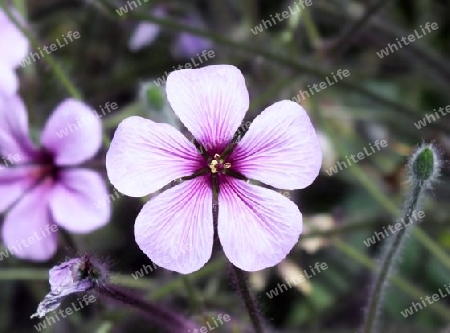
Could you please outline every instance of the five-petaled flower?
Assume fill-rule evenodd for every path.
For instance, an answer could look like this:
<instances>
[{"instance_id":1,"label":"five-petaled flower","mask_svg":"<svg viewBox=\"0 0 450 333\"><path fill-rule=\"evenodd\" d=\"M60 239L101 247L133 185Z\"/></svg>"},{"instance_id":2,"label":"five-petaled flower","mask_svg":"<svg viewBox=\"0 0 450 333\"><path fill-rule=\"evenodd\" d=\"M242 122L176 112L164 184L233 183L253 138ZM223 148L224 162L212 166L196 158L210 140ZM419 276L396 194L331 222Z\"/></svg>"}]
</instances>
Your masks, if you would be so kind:
<instances>
[{"instance_id":1,"label":"five-petaled flower","mask_svg":"<svg viewBox=\"0 0 450 333\"><path fill-rule=\"evenodd\" d=\"M2 229L2 237L7 248L20 258L38 261L46 260L53 256L57 248L57 235L53 226L58 225L73 233L88 233L106 224L110 216L110 206L95 207L94 203L97 198L107 196L107 188L101 177L97 172L83 168L82 164L94 156L101 146L102 133L100 120L93 116L93 110L83 103L72 99L65 100L56 109L47 122L41 136L41 144L38 149L28 137L28 121L25 106L17 95L6 100L0 110L0 154L5 162L14 156L18 157L19 162L1 167L0 174L0 213L7 211ZM90 117L90 122L85 122L73 133L71 128L77 126L77 119ZM67 135L60 137L61 131L66 131Z\"/></svg>"},{"instance_id":2,"label":"five-petaled flower","mask_svg":"<svg viewBox=\"0 0 450 333\"><path fill-rule=\"evenodd\" d=\"M234 134L241 123L249 106L249 97L244 78L236 67L228 65L215 65L197 69L186 69L172 72L167 79L167 96L173 110L202 147L199 151L194 144L173 127L135 116L124 120L117 129L106 157L107 172L112 184L120 191L129 196L140 197L153 193L176 179L185 178L180 184L166 190L145 204L135 222L135 237L140 248L156 265L185 274L198 270L209 260L212 252L215 226L213 219L213 196L218 190L218 212L217 233L224 251L231 263L245 271L255 271L275 265L283 260L297 242L302 229L302 216L296 204L276 191L249 183L245 179L253 179L276 188L291 190L303 188L311 184L318 174L322 160L318 138L307 114L300 105L291 101L280 101L270 106L259 115L239 142L233 141Z\"/></svg>"}]
</instances>

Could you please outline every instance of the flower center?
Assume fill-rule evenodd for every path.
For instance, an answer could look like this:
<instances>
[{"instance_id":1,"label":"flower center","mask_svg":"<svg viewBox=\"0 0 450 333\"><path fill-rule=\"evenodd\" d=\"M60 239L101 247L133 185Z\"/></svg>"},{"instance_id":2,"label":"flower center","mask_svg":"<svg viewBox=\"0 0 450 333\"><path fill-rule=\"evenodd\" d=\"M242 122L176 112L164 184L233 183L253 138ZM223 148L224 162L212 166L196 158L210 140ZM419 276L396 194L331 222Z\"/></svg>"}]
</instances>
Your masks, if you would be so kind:
<instances>
[{"instance_id":1,"label":"flower center","mask_svg":"<svg viewBox=\"0 0 450 333\"><path fill-rule=\"evenodd\" d=\"M38 180L45 178L45 177L49 176L53 179L56 172L56 169L51 165L42 165L37 168L30 171L30 175L33 179Z\"/></svg>"},{"instance_id":2,"label":"flower center","mask_svg":"<svg viewBox=\"0 0 450 333\"><path fill-rule=\"evenodd\" d=\"M209 168L210 168L212 173L216 173L220 172L225 173L225 170L231 168L231 164L229 163L224 163L224 159L221 158L219 154L215 154L214 157L209 164Z\"/></svg>"},{"instance_id":3,"label":"flower center","mask_svg":"<svg viewBox=\"0 0 450 333\"><path fill-rule=\"evenodd\" d=\"M36 162L39 166L30 171L30 176L36 180L41 180L48 177L53 180L55 180L58 178L59 170L58 166L55 165L53 155L48 152L42 150L38 157Z\"/></svg>"}]
</instances>

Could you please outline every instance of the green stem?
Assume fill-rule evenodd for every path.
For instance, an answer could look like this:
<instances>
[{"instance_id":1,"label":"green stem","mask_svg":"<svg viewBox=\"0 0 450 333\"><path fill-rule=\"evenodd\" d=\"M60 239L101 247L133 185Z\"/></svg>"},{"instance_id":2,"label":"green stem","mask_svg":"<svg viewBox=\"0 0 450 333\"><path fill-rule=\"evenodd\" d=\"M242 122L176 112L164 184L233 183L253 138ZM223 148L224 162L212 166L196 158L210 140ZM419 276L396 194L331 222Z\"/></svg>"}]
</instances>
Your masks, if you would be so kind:
<instances>
[{"instance_id":1,"label":"green stem","mask_svg":"<svg viewBox=\"0 0 450 333\"><path fill-rule=\"evenodd\" d=\"M357 165L353 165L351 170L360 182L372 196L386 208L392 216L396 216L397 212L397 208L394 202L385 196L383 194L375 184L371 182L367 175L362 172L361 168ZM415 228L412 233L415 238L431 253L443 264L443 266L450 270L450 258L445 251L422 230L419 228Z\"/></svg>"},{"instance_id":2,"label":"green stem","mask_svg":"<svg viewBox=\"0 0 450 333\"><path fill-rule=\"evenodd\" d=\"M116 284L136 289L149 290L148 297L153 300L158 300L175 291L184 287L180 276L158 287L153 281L144 278L136 280L129 275L117 274L112 275L112 281ZM48 280L48 269L18 268L4 268L0 270L0 281L43 281ZM334 242L335 247L340 251L353 259L360 264L371 270L376 270L377 266L370 258L345 242L336 238ZM427 292L417 288L399 276L393 276L391 279L393 284L412 298L419 298ZM215 273L224 268L225 264L224 258L220 258L208 264L202 269L189 275L192 280L197 280ZM450 318L450 310L446 309L441 303L436 303L429 309L445 319Z\"/></svg>"},{"instance_id":3,"label":"green stem","mask_svg":"<svg viewBox=\"0 0 450 333\"><path fill-rule=\"evenodd\" d=\"M12 0L12 5L17 11L18 12L23 16L21 17L27 17L27 8L25 2L25 0Z\"/></svg>"},{"instance_id":4,"label":"green stem","mask_svg":"<svg viewBox=\"0 0 450 333\"><path fill-rule=\"evenodd\" d=\"M419 68L424 74L428 74L432 73L434 77L440 82L449 82L448 78L450 71L450 67L442 56L424 43L418 42L416 43L410 43L408 47L403 49L403 54L398 55L415 68L418 63L418 59L420 59L420 64L426 64L426 68ZM386 40L384 39L394 40L403 36L407 36L410 32L401 29L385 20L375 17L367 23L368 28L371 29L371 34L381 39ZM342 13L334 8L327 2L322 2L315 7L321 14L334 19L338 22L354 19L352 13ZM445 92L449 90L445 88L441 89Z\"/></svg>"},{"instance_id":5,"label":"green stem","mask_svg":"<svg viewBox=\"0 0 450 333\"><path fill-rule=\"evenodd\" d=\"M411 55L416 57L427 64L429 69L433 70L437 74L444 74L446 77L446 82L448 82L448 75L450 75L450 67L447 60L439 53L432 48L428 47L427 44L419 42L417 43L411 43L408 45L409 47L404 49L409 57L405 57L405 59L411 58ZM396 38L400 38L403 36L407 36L410 32L404 30L396 26L391 24L385 20L377 19L373 19L373 25L377 32L381 34L385 34L389 38L393 40Z\"/></svg>"},{"instance_id":6,"label":"green stem","mask_svg":"<svg viewBox=\"0 0 450 333\"><path fill-rule=\"evenodd\" d=\"M306 31L313 46L316 49L322 45L322 37L321 37L318 29L312 17L311 12L310 10L306 10L302 11L302 12Z\"/></svg>"},{"instance_id":7,"label":"green stem","mask_svg":"<svg viewBox=\"0 0 450 333\"><path fill-rule=\"evenodd\" d=\"M348 25L332 46L331 50L334 57L338 54L342 53L348 47L352 40L356 38L365 24L369 22L372 16L378 12L389 0L374 0L367 8L363 15L358 19Z\"/></svg>"},{"instance_id":8,"label":"green stem","mask_svg":"<svg viewBox=\"0 0 450 333\"><path fill-rule=\"evenodd\" d=\"M165 332L177 333L182 332L189 332L195 328L197 324L181 316L175 312L168 308L162 307L161 304L144 299L141 295L113 284L98 287L96 292L105 297L124 305L129 306L140 312L152 323L160 328Z\"/></svg>"},{"instance_id":9,"label":"green stem","mask_svg":"<svg viewBox=\"0 0 450 333\"><path fill-rule=\"evenodd\" d=\"M115 16L119 19L123 19L132 18L141 21L146 21L158 24L175 31L183 31L209 39L216 43L254 55L262 56L268 60L283 66L287 66L296 71L322 79L330 75L335 69L333 68L324 68L323 64L317 64L311 65L308 59L291 58L280 55L280 52L273 52L253 47L217 34L168 19L155 17L146 13L135 10L123 16L115 15L115 10L114 6L105 0L98 0L103 6L103 8L107 9L109 13L108 17ZM412 117L420 118L422 114L420 111L412 109L402 104L380 95L362 85L360 80L356 79L354 80L347 78L340 82L339 88L343 89L347 88L359 93L369 99L403 114L404 117L410 121ZM433 122L427 126L441 129L446 131L450 131L450 125L442 122Z\"/></svg>"},{"instance_id":10,"label":"green stem","mask_svg":"<svg viewBox=\"0 0 450 333\"><path fill-rule=\"evenodd\" d=\"M157 300L162 298L175 290L183 288L182 278L180 276L158 287L154 281L145 278L137 279L132 278L131 275L113 274L111 278L113 283L131 288L136 288L146 290L150 290L149 297L153 300ZM48 280L48 269L18 268L2 268L0 271L0 281L43 281ZM193 280L198 280L216 272L224 267L225 261L222 259L218 259L208 264L200 270L191 274L190 277Z\"/></svg>"},{"instance_id":11,"label":"green stem","mask_svg":"<svg viewBox=\"0 0 450 333\"><path fill-rule=\"evenodd\" d=\"M157 288L156 290L152 290L149 294L150 299L154 300L158 300L167 295L175 290L180 289L184 287L181 277L177 277L171 281ZM191 280L197 280L214 273L224 268L225 263L225 259L218 259L208 264L202 269L191 274L189 276ZM122 284L126 286L125 282L129 282L129 279L124 279Z\"/></svg>"},{"instance_id":12,"label":"green stem","mask_svg":"<svg viewBox=\"0 0 450 333\"><path fill-rule=\"evenodd\" d=\"M289 85L292 78L285 78L285 77L276 81L263 91L264 92L253 98L250 104L249 108L249 112L258 111L258 112L262 111L262 107L281 92L285 88Z\"/></svg>"},{"instance_id":13,"label":"green stem","mask_svg":"<svg viewBox=\"0 0 450 333\"><path fill-rule=\"evenodd\" d=\"M395 234L394 238L383 257L380 270L375 282L375 286L369 302L369 306L364 327L364 333L372 333L377 324L377 323L382 305L382 298L388 286L387 281L387 277L394 267L401 249L401 246L408 232L409 228L404 228ZM410 202L407 205L403 221L408 221L410 214L418 208L421 195L423 189L423 184L417 182L412 190Z\"/></svg>"},{"instance_id":14,"label":"green stem","mask_svg":"<svg viewBox=\"0 0 450 333\"><path fill-rule=\"evenodd\" d=\"M244 302L256 333L263 333L263 328L257 306L249 290L247 279L244 272L237 267L231 264L232 274L233 272L235 282L238 289Z\"/></svg>"},{"instance_id":15,"label":"green stem","mask_svg":"<svg viewBox=\"0 0 450 333\"><path fill-rule=\"evenodd\" d=\"M388 199L362 170L359 165L355 164L350 169L357 179L375 199L379 202L395 217L397 213L397 207L394 202ZM437 258L446 267L450 269L450 259L443 249L438 245L423 231L416 227L412 232L415 238ZM334 143L336 149L342 157L348 154L343 147L342 140L337 138L337 131L333 130L328 122L325 121L322 114L318 109L316 114L321 125L324 130L330 137ZM348 246L340 241L338 241L338 249L345 252L355 258L361 259L362 254L350 246ZM360 260L360 262L364 264L371 269L375 269L375 266L367 265L367 261L371 260L366 256L366 262ZM444 308L439 310L441 314L450 313ZM419 297L425 293L416 293L417 297ZM392 280L397 282L398 277L393 277ZM403 289L403 286L397 285Z\"/></svg>"},{"instance_id":16,"label":"green stem","mask_svg":"<svg viewBox=\"0 0 450 333\"><path fill-rule=\"evenodd\" d=\"M47 54L41 59L47 63L55 75L60 81L67 91L73 98L81 100L82 99L82 95L72 83L64 72L60 66L53 58L51 54ZM28 39L34 48L36 49L41 46L38 41L30 31L22 25L12 13L5 2L6 1L0 1L0 6L8 17L15 25Z\"/></svg>"},{"instance_id":17,"label":"green stem","mask_svg":"<svg viewBox=\"0 0 450 333\"><path fill-rule=\"evenodd\" d=\"M385 196L375 184L371 181L369 177L364 173L359 165L352 165L351 172L355 175L358 180L375 199L387 209L390 214L394 217L397 213L397 207L394 202ZM450 258L445 251L422 230L419 228L415 228L412 233L415 238L431 253L443 264L443 266L450 270ZM339 146L339 143L335 142L336 146ZM348 154L343 152L343 156Z\"/></svg>"},{"instance_id":18,"label":"green stem","mask_svg":"<svg viewBox=\"0 0 450 333\"><path fill-rule=\"evenodd\" d=\"M43 280L47 280L49 276L48 269L44 269L22 268L2 268L0 272L0 281L24 281Z\"/></svg>"},{"instance_id":19,"label":"green stem","mask_svg":"<svg viewBox=\"0 0 450 333\"><path fill-rule=\"evenodd\" d=\"M105 321L97 328L96 333L110 333L112 331L113 327L113 323L110 321Z\"/></svg>"},{"instance_id":20,"label":"green stem","mask_svg":"<svg viewBox=\"0 0 450 333\"><path fill-rule=\"evenodd\" d=\"M345 242L339 239L334 239L334 246L341 252L345 254L357 262L374 272L378 270L378 265L366 255L362 253L357 249L353 247ZM397 287L412 298L418 299L419 298L426 294L426 291L416 287L404 279L399 276L391 276L390 279L393 285ZM444 319L448 321L450 317L450 310L445 307L442 303L436 303L429 309L439 315Z\"/></svg>"},{"instance_id":21,"label":"green stem","mask_svg":"<svg viewBox=\"0 0 450 333\"><path fill-rule=\"evenodd\" d=\"M192 308L195 313L198 313L202 311L202 306L200 298L195 287L190 279L191 278L187 275L182 275L182 281L188 295L189 300Z\"/></svg>"},{"instance_id":22,"label":"green stem","mask_svg":"<svg viewBox=\"0 0 450 333\"><path fill-rule=\"evenodd\" d=\"M234 281L236 285L237 289L241 296L243 300L256 333L263 333L263 328L260 316L255 302L250 292L246 277L244 272L237 267L230 263L233 275ZM212 182L212 190L213 194L212 203L212 210L215 239L219 238L218 237L218 232L217 227L218 225L219 203L218 199L219 191L218 177L213 177Z\"/></svg>"},{"instance_id":23,"label":"green stem","mask_svg":"<svg viewBox=\"0 0 450 333\"><path fill-rule=\"evenodd\" d=\"M300 243L305 239L321 237L331 237L348 233L361 231L369 229L375 227L383 225L377 222L370 223L354 222L342 224L326 230L315 229L310 225L308 223L308 228L312 228L309 232L303 233L300 238Z\"/></svg>"},{"instance_id":24,"label":"green stem","mask_svg":"<svg viewBox=\"0 0 450 333\"><path fill-rule=\"evenodd\" d=\"M320 237L331 237L353 232L366 231L369 229L377 228L381 228L384 224L380 222L376 221L370 222L354 222L357 221L362 220L362 217L353 221L347 222L341 225L337 225L334 227L329 229L323 230L315 228L314 229L312 225L308 224L308 228L310 228L310 231L301 234L300 243L304 239ZM437 226L440 222L432 221L428 221L426 225L432 225Z\"/></svg>"},{"instance_id":25,"label":"green stem","mask_svg":"<svg viewBox=\"0 0 450 333\"><path fill-rule=\"evenodd\" d=\"M371 179L367 174L363 172L359 164L353 164L349 170L355 177L358 181L368 192L373 197L394 217L397 217L398 209L394 201L385 196L384 194ZM415 228L412 233L415 238L431 253L443 264L443 266L450 270L450 258L445 251L422 230L419 228ZM349 155L342 143L342 138L337 136L339 133L326 121L325 121L321 112L317 110L316 114L323 129L330 138L340 156L344 156Z\"/></svg>"}]
</instances>

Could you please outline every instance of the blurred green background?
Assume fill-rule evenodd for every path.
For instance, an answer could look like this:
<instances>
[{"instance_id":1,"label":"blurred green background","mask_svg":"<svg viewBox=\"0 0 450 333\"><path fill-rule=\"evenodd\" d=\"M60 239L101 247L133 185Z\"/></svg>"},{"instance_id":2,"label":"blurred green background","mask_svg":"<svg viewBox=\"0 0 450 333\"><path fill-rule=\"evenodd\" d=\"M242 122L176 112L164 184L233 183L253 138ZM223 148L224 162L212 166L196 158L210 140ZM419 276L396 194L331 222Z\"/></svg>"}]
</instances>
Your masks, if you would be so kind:
<instances>
[{"instance_id":1,"label":"blurred green background","mask_svg":"<svg viewBox=\"0 0 450 333\"><path fill-rule=\"evenodd\" d=\"M409 154L422 142L436 142L445 161L450 151L450 116L443 116L417 129L418 121L449 104L450 84L450 2L445 0L387 1L315 0L303 10L254 35L255 27L291 6L294 2L261 0L145 1L135 9L120 15L115 10L129 5L129 1L91 0L17 0L11 2L25 18L36 47L50 44L69 31L78 31L82 37L51 54L86 102L98 111L106 102L117 103L118 109L103 116L104 146L96 161L98 169L104 173L104 155L118 123L129 115L139 115L181 127L153 82L178 66L194 61L201 50L213 50L215 55L200 65L233 64L245 74L252 104L246 120L250 121L266 107L280 99L292 99L313 85L333 78L338 69L349 71L349 76L301 101L314 123L322 141L324 160L322 172L315 182L304 190L285 193L298 204L304 216L305 230L298 243L286 260L274 268L250 274L249 281L271 332L360 332L377 257L383 242L367 247L363 241L401 217L401 209L408 183L404 168ZM48 290L48 269L68 257L85 252L109 260L120 284L140 289L148 297L202 323L219 313L231 315L231 323L218 328L217 332L251 332L248 316L231 283L226 261L222 253L216 253L206 267L186 278L161 268L137 280L130 275L150 263L134 242L133 223L144 202L118 194L111 204L114 208L113 219L108 226L92 234L74 237L71 245L61 236L58 255L48 263L36 264L12 258L0 261L0 332L32 332L37 321L28 319ZM426 216L410 238L386 298L381 332L450 332L450 298L445 298L405 319L399 312L450 284L450 245L448 172L445 164L440 181L428 193L423 205ZM20 69L20 94L27 103L32 130L36 135L52 110L63 99L70 96L70 91L45 58ZM159 332L132 310L102 302L96 303L48 328L45 332ZM328 269L271 299L266 293L317 263L327 263ZM438 29L382 58L376 53L417 30L428 22L436 22ZM387 140L387 147L334 174L327 172L338 162L367 148L377 140ZM129 44L142 22L152 22L161 27L155 37L137 49Z\"/></svg>"}]
</instances>

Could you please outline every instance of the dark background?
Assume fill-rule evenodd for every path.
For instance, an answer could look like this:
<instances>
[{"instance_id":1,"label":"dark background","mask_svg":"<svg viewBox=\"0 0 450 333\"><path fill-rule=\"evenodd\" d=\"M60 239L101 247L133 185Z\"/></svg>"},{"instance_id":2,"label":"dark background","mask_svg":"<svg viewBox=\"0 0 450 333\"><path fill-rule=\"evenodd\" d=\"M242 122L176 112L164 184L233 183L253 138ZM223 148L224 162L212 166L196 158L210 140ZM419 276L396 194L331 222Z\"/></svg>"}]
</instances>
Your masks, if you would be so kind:
<instances>
[{"instance_id":1,"label":"dark background","mask_svg":"<svg viewBox=\"0 0 450 333\"><path fill-rule=\"evenodd\" d=\"M435 109L449 105L450 74L448 58L450 50L450 3L444 0L384 1L371 17L355 29L353 24L373 2L342 0L317 0L301 14L297 14L256 35L249 30L292 4L284 1L233 0L148 2L120 17L112 9L127 5L127 1L21 0L13 2L24 16L40 46L48 45L67 31L78 31L82 37L52 54L83 95L86 102L96 109L107 102L116 102L120 108L102 118L104 126L104 146L96 161L104 173L104 155L118 122L131 115L139 115L168 122L168 110L157 110L142 90L146 82L151 82L176 66L190 61L190 55L179 55L174 49L189 16L199 19L195 34L203 35L216 56L204 64L234 64L245 74L252 104L246 120L251 120L267 106L281 99L291 99L310 85L321 82L338 69L349 69L350 76L302 101L323 141L324 167L318 179L306 189L289 193L302 210L306 227L298 245L281 265L250 275L249 280L270 330L276 332L360 332L376 259L383 242L367 248L362 241L400 217L402 204L408 184L404 169L409 154L422 142L435 142L445 160L450 150L450 116L444 116L420 129L413 124ZM0 332L32 332L38 321L28 319L48 290L47 270L67 257L86 252L109 261L121 284L139 288L142 294L182 314L203 322L220 313L230 315L232 322L219 328L216 332L250 332L249 319L231 282L223 253L216 253L206 267L183 280L181 276L161 268L136 281L130 274L150 263L134 242L133 223L144 202L121 196L113 202L114 214L109 226L90 234L74 237L75 249L61 237L58 255L49 262L37 264L10 258L0 262ZM450 332L450 298L445 298L405 319L400 312L422 297L433 294L450 283L448 262L450 245L448 172L445 164L440 181L433 186L423 205L426 216L419 227L445 255L447 266L414 235L409 240L397 270L398 279L386 295L382 332ZM45 330L49 332L156 332L148 322L128 308L106 302L95 303ZM69 94L44 60L40 60L20 70L20 93L27 103L32 130L37 133L54 107ZM155 6L164 6L168 13L154 42L137 51L129 50L129 38L140 21L151 20ZM328 270L270 300L265 293L317 262L327 263ZM437 22L439 29L381 59L376 54L398 38L409 35L427 22ZM331 176L325 170L374 142L385 139L388 147ZM195 303L186 283L191 284L198 299ZM194 38L192 43L205 43Z\"/></svg>"}]
</instances>

